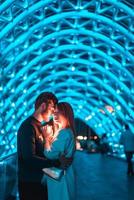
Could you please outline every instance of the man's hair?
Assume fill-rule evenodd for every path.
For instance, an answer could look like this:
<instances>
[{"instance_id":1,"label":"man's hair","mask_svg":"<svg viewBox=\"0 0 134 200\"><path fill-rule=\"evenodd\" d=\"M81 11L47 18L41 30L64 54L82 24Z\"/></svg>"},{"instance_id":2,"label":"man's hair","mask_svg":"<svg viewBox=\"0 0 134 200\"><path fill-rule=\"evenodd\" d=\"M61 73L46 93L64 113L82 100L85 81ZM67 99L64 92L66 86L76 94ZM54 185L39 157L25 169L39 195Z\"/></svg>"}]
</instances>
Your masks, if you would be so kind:
<instances>
[{"instance_id":1,"label":"man's hair","mask_svg":"<svg viewBox=\"0 0 134 200\"><path fill-rule=\"evenodd\" d=\"M48 101L52 100L55 105L58 103L58 99L57 98L53 93L49 92L43 92L36 98L35 103L35 110L37 110L40 106L42 103L48 103Z\"/></svg>"}]
</instances>

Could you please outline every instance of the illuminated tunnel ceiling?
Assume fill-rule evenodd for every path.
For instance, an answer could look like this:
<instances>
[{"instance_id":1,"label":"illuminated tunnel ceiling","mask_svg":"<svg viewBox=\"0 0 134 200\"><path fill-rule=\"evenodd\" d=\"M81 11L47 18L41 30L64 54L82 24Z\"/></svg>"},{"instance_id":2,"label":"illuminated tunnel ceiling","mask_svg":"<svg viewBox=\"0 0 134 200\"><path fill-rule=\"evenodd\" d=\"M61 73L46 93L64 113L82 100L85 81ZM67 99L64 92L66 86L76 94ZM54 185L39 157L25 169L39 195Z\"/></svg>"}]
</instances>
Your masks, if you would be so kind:
<instances>
[{"instance_id":1,"label":"illuminated tunnel ceiling","mask_svg":"<svg viewBox=\"0 0 134 200\"><path fill-rule=\"evenodd\" d=\"M117 143L120 133L123 129L123 125L125 121L129 121L132 133L133 131L134 108L134 28L134 8L132 0L75 0L46 0L42 1L32 0L5 0L0 6L0 32L1 72L0 100L1 120L1 133L0 137L1 143L7 151L14 151L16 144L15 136L21 121L28 115L33 112L33 104L37 95L43 91L51 91L55 93L59 99L70 102L73 107L75 112L75 116L83 120L99 134L106 132L113 143Z\"/></svg>"}]
</instances>

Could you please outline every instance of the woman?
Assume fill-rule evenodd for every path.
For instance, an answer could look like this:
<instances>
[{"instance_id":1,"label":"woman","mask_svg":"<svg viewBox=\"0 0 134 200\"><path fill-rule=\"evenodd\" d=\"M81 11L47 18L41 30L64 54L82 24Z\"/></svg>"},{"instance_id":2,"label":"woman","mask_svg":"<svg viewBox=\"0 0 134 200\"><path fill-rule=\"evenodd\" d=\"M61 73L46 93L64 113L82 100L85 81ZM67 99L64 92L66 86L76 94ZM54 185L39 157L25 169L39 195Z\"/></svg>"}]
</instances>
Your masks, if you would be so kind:
<instances>
[{"instance_id":1,"label":"woman","mask_svg":"<svg viewBox=\"0 0 134 200\"><path fill-rule=\"evenodd\" d=\"M57 108L54 114L54 134L49 125L48 130L48 131L44 133L45 141L46 139L44 153L47 158L52 159L58 159L61 154L65 154L67 158L68 157L72 157L75 151L75 134L74 121L74 117L72 108L69 103L63 102L62 102L57 105ZM48 200L63 200L61 199L68 200L75 200L75 184L73 166L71 165L66 169L64 173L61 177L60 180L55 180L52 178L46 175L46 178L48 190Z\"/></svg>"}]
</instances>

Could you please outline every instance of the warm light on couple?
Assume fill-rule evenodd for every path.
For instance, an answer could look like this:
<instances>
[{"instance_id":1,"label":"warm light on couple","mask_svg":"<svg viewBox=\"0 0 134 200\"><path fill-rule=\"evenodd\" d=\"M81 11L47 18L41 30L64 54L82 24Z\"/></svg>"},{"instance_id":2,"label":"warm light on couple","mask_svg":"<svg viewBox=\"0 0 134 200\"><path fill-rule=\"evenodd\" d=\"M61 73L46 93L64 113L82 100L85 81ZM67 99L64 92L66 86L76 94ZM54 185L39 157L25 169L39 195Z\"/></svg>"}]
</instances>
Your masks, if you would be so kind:
<instances>
[{"instance_id":1,"label":"warm light on couple","mask_svg":"<svg viewBox=\"0 0 134 200\"><path fill-rule=\"evenodd\" d=\"M54 94L50 92L43 92L36 98L35 103L35 111L32 116L28 117L21 125L18 131L17 141L18 151L18 185L20 200L26 200L30 199L35 200L75 200L75 179L73 166L72 164L75 151L75 134L74 117L73 110L70 104L66 102L58 102L58 100ZM53 119L49 120L51 116Z\"/></svg>"}]
</instances>

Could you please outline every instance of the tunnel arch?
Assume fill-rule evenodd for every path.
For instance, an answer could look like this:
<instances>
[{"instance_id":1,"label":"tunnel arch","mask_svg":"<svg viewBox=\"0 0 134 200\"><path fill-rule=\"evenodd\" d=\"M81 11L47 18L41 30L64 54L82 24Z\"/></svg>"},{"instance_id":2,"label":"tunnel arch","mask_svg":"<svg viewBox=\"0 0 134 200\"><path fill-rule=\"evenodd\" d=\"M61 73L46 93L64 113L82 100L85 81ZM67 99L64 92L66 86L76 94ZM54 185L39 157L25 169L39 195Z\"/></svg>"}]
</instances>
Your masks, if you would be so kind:
<instances>
[{"instance_id":1,"label":"tunnel arch","mask_svg":"<svg viewBox=\"0 0 134 200\"><path fill-rule=\"evenodd\" d=\"M49 90L55 93L60 100L65 100L71 103L74 109L75 115L80 118L93 128L97 133L101 135L101 130L99 133L99 127L102 127L105 132L109 133L109 137L114 139L113 141L118 143L119 135L123 131L125 123L129 123L132 132L134 133L133 123L134 119L134 22L134 7L130 0L115 0L111 1L107 0L91 0L90 2L86 0L47 0L39 2L35 0L28 1L26 0L18 0L16 1L6 0L0 7L1 32L0 37L1 63L1 78L0 95L1 99L0 106L1 114L2 118L0 122L1 130L0 140L6 147L6 152L14 151L16 146L16 141L14 137L21 122L25 118L33 112L33 104L36 97L40 92ZM112 111L107 109L111 107ZM84 112L80 115L82 109Z\"/></svg>"}]
</instances>

